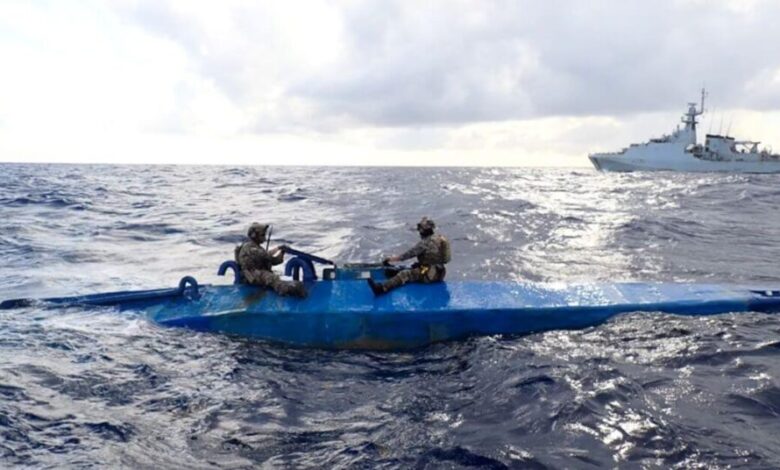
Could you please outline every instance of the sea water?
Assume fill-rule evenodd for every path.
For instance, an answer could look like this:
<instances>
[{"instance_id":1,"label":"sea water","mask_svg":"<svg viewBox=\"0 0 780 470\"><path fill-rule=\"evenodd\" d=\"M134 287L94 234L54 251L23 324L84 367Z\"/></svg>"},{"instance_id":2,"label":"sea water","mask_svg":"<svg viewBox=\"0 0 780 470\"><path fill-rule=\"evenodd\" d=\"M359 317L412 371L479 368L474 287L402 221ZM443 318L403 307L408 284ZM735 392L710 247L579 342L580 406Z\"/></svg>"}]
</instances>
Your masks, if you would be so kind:
<instances>
[{"instance_id":1,"label":"sea water","mask_svg":"<svg viewBox=\"0 0 780 470\"><path fill-rule=\"evenodd\" d=\"M242 468L255 466L345 468L514 468L780 466L780 316L752 313L697 317L644 313L622 315L599 327L512 337L493 336L440 344L410 352L365 352L298 349L260 341L158 327L134 315L104 309L30 308L0 311L0 466L46 467ZM447 278L516 281L701 281L780 285L780 180L779 176L657 173L601 174L589 169L447 169L56 165L0 164L0 299L51 296L175 286L184 274L206 283L230 282L215 275L219 263L230 258L251 221L274 224L272 246L282 243L341 262L374 262L410 247L416 240L415 223L428 215L452 242L453 256Z\"/></svg>"}]
</instances>

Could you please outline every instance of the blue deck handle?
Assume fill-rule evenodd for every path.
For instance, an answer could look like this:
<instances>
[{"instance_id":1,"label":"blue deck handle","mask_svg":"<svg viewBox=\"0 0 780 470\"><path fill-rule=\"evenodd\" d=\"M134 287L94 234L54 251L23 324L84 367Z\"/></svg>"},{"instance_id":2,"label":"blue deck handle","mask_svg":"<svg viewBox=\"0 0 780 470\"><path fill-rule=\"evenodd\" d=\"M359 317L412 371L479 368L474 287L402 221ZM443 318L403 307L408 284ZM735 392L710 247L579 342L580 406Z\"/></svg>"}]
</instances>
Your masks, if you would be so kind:
<instances>
[{"instance_id":1,"label":"blue deck handle","mask_svg":"<svg viewBox=\"0 0 780 470\"><path fill-rule=\"evenodd\" d=\"M178 290L179 290L179 294L183 296L186 295L189 286L190 297L195 299L199 298L199 286L197 281L194 277L190 276L185 276L180 280Z\"/></svg>"},{"instance_id":2,"label":"blue deck handle","mask_svg":"<svg viewBox=\"0 0 780 470\"><path fill-rule=\"evenodd\" d=\"M313 264L316 263L337 266L333 261L294 249L288 246L284 246L283 249L286 254L296 255L285 264L284 272L286 276L292 276L294 280L311 281L317 280L317 275Z\"/></svg>"},{"instance_id":3,"label":"blue deck handle","mask_svg":"<svg viewBox=\"0 0 780 470\"><path fill-rule=\"evenodd\" d=\"M238 263L231 260L229 260L224 262L219 266L218 270L217 275L222 276L226 274L227 269L232 269L234 273L234 279L233 284L241 284L241 278L240 269Z\"/></svg>"},{"instance_id":4,"label":"blue deck handle","mask_svg":"<svg viewBox=\"0 0 780 470\"><path fill-rule=\"evenodd\" d=\"M285 265L284 271L286 276L292 276L294 280L310 281L313 281L317 279L316 271L311 260L298 256L290 259Z\"/></svg>"}]
</instances>

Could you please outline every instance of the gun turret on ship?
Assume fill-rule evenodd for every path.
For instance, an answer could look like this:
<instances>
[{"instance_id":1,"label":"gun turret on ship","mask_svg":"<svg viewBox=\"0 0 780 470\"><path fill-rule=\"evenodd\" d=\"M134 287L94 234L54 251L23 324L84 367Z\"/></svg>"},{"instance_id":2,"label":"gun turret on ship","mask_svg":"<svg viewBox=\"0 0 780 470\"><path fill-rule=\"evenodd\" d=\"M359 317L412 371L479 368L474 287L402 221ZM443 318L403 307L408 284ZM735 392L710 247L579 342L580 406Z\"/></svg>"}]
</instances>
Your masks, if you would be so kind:
<instances>
[{"instance_id":1,"label":"gun turret on ship","mask_svg":"<svg viewBox=\"0 0 780 470\"><path fill-rule=\"evenodd\" d=\"M638 144L633 144L617 152L595 153L588 156L597 170L622 172L633 171L661 171L775 173L780 172L780 156L766 149L758 149L759 142L751 141L738 141L732 137L725 135L706 134L704 145L697 144L697 119L704 111L705 90L702 90L701 102L697 110L697 103L688 103L688 111L682 116L683 129L677 128L673 133Z\"/></svg>"}]
</instances>

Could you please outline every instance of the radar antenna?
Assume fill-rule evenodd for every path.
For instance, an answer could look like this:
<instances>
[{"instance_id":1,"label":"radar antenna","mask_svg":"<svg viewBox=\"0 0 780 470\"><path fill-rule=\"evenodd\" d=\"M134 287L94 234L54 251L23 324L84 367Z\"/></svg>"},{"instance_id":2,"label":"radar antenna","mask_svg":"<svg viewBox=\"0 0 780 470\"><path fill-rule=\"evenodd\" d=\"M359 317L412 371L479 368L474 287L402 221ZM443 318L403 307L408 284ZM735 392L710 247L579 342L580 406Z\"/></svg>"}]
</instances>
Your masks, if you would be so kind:
<instances>
[{"instance_id":1,"label":"radar antenna","mask_svg":"<svg viewBox=\"0 0 780 470\"><path fill-rule=\"evenodd\" d=\"M706 95L706 91L703 87L702 89L700 108L697 110L697 103L693 102L688 102L688 109L686 113L682 118L682 122L686 124L686 130L690 130L695 133L698 122L696 118L704 113L704 104Z\"/></svg>"}]
</instances>

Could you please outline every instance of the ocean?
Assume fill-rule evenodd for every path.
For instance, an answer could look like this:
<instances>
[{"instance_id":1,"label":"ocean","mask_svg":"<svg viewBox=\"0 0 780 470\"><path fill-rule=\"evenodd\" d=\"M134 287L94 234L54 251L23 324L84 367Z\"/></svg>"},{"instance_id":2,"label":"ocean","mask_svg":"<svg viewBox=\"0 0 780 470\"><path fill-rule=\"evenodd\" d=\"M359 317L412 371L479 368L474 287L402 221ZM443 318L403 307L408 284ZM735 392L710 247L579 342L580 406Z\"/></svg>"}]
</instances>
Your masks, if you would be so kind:
<instances>
[{"instance_id":1,"label":"ocean","mask_svg":"<svg viewBox=\"0 0 780 470\"><path fill-rule=\"evenodd\" d=\"M655 313L626 314L595 328L517 336L479 337L405 352L335 351L293 348L260 341L157 326L133 314L101 309L27 307L0 311L0 467L77 468L672 468L780 468L780 316L756 313L687 317ZM584 169L389 168L55 165L0 164L0 299L50 296L174 286L183 275L194 275L200 282L225 283L215 272L254 221L274 224L273 241L342 262L375 262L416 242L415 223L424 215L432 218L453 243L448 279L531 281L687 281L771 284L780 280L780 176L658 173L606 174Z\"/></svg>"}]
</instances>

